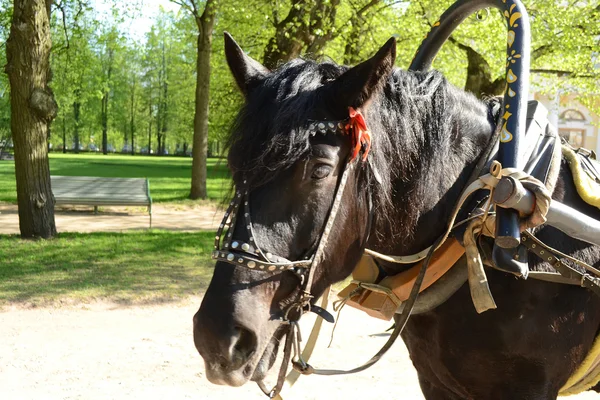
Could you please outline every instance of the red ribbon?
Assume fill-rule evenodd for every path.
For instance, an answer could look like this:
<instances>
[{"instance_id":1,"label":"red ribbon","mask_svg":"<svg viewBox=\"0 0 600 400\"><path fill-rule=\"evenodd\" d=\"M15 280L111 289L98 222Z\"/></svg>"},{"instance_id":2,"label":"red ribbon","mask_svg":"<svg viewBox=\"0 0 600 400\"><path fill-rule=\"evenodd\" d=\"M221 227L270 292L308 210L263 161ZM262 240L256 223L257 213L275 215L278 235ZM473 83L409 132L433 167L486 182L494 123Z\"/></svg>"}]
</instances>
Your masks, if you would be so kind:
<instances>
[{"instance_id":1,"label":"red ribbon","mask_svg":"<svg viewBox=\"0 0 600 400\"><path fill-rule=\"evenodd\" d=\"M355 110L353 107L349 107L349 112L350 118L348 124L346 124L346 132L351 135L353 150L352 156L350 161L353 161L358 155L363 145L365 145L365 150L361 160L366 161L371 145L371 136L368 130L366 123L362 114L359 110Z\"/></svg>"}]
</instances>

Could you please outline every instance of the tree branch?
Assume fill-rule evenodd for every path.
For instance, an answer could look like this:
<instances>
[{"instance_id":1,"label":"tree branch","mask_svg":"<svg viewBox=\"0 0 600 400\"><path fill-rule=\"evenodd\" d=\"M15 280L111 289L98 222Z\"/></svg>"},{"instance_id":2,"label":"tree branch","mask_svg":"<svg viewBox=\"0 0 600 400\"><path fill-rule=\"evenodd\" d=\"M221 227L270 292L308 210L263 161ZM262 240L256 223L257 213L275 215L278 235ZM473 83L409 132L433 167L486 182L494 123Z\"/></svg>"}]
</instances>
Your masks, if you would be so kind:
<instances>
[{"instance_id":1,"label":"tree branch","mask_svg":"<svg viewBox=\"0 0 600 400\"><path fill-rule=\"evenodd\" d=\"M194 8L190 7L187 1L169 0L171 2L178 5L183 8L189 11L194 17L198 17L197 16L194 10L195 9L195 5L193 0L191 0L193 5L194 5Z\"/></svg>"},{"instance_id":2,"label":"tree branch","mask_svg":"<svg viewBox=\"0 0 600 400\"><path fill-rule=\"evenodd\" d=\"M386 9L387 8L394 7L392 6L399 4L404 3L407 1L405 0L400 0L390 3L386 4L376 10L377 13L382 10Z\"/></svg>"},{"instance_id":3,"label":"tree branch","mask_svg":"<svg viewBox=\"0 0 600 400\"><path fill-rule=\"evenodd\" d=\"M579 74L575 72L571 71L554 69L546 69L540 68L542 69L531 69L530 71L531 73L550 74L560 76L558 77L569 76L583 78L600 78L600 73L594 74Z\"/></svg>"},{"instance_id":4,"label":"tree branch","mask_svg":"<svg viewBox=\"0 0 600 400\"><path fill-rule=\"evenodd\" d=\"M64 34L66 42L66 49L68 50L70 47L70 43L68 33L66 18L66 13L64 8L64 4L61 0L60 4L59 2L56 7L61 11L63 27Z\"/></svg>"},{"instance_id":5,"label":"tree branch","mask_svg":"<svg viewBox=\"0 0 600 400\"><path fill-rule=\"evenodd\" d=\"M531 51L531 60L534 60L547 54L551 53L553 49L553 45L551 44L545 44Z\"/></svg>"}]
</instances>

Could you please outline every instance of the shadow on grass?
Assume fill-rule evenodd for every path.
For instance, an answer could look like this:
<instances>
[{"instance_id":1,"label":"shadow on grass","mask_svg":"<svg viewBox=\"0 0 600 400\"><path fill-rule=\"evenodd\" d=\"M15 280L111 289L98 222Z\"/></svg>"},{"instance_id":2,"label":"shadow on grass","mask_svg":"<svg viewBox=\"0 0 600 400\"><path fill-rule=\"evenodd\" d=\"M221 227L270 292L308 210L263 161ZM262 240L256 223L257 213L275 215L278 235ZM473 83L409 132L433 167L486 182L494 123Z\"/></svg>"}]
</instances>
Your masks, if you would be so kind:
<instances>
[{"instance_id":1,"label":"shadow on grass","mask_svg":"<svg viewBox=\"0 0 600 400\"><path fill-rule=\"evenodd\" d=\"M99 299L114 301L123 304L139 304L162 303L204 293L210 281L214 264L210 258L214 237L212 232L189 233L157 231L135 231L126 233L94 233L88 234L64 233L54 240L24 241L15 236L0 236L0 306L16 303L31 305L46 305L58 302L83 302Z\"/></svg>"}]
</instances>

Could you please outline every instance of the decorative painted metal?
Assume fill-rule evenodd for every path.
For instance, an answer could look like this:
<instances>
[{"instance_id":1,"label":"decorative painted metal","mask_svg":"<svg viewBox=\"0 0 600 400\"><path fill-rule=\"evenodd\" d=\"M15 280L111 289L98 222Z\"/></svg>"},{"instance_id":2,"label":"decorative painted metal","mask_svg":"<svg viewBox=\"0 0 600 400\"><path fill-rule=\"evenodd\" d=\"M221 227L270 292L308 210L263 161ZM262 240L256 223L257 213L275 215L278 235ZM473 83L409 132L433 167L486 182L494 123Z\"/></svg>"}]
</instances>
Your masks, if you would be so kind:
<instances>
[{"instance_id":1,"label":"decorative painted metal","mask_svg":"<svg viewBox=\"0 0 600 400\"><path fill-rule=\"evenodd\" d=\"M425 71L430 68L440 48L460 23L470 15L487 7L494 7L501 10L505 18L508 30L507 37L506 85L504 96L502 122L498 159L504 168L519 168L519 139L524 133L526 125L527 103L529 83L530 47L530 32L528 16L523 4L518 0L459 0L448 9L432 27L419 48L411 64L409 69L414 70ZM497 209L496 244L502 248L515 248L520 242L520 233L517 214L514 210Z\"/></svg>"}]
</instances>

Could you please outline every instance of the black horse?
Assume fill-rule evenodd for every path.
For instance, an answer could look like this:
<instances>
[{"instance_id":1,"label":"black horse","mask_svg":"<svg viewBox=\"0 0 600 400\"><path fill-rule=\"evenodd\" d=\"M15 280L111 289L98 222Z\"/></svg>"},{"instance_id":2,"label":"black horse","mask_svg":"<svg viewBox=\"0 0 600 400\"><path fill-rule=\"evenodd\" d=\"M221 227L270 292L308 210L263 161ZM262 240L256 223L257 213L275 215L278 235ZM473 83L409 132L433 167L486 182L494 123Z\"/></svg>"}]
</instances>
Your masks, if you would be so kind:
<instances>
[{"instance_id":1,"label":"black horse","mask_svg":"<svg viewBox=\"0 0 600 400\"><path fill-rule=\"evenodd\" d=\"M308 127L311 121L347 121L349 106L363 113L372 136L372 147L367 158L358 157L343 191L340 208L321 262L315 271L312 295L318 298L326 287L349 276L366 246L381 253L399 255L415 253L430 245L445 231L451 211L479 159L492 141L499 112L496 100L482 101L448 83L439 72L408 72L394 68L396 42L391 38L372 58L352 68L300 59L291 61L272 72L247 56L227 34L226 55L229 66L246 100L230 136L229 166L236 186L248 189L248 210L238 209L236 215L248 213L252 219L254 239L241 216L230 230L233 240L246 243L252 238L266 251L289 260L301 260L312 254L324 228L344 166L353 150L348 136L331 133L315 135ZM434 310L410 318L403 335L426 399L553 399L589 351L600 327L600 300L591 291L578 287L516 278L511 274L489 269L488 278L498 309L476 314L467 285ZM261 381L273 364L285 329L280 319L287 309L301 294L299 277L292 270L272 271L245 268L219 261L194 323L194 342L205 362L207 378L213 383L240 386L249 380ZM548 225L535 233L539 240L600 268L600 249L571 238ZM553 198L597 219L600 211L584 203L576 193L570 171L563 160ZM529 270L550 270L550 266L531 255ZM403 265L382 263L382 268L390 275L403 270Z\"/></svg>"}]
</instances>

